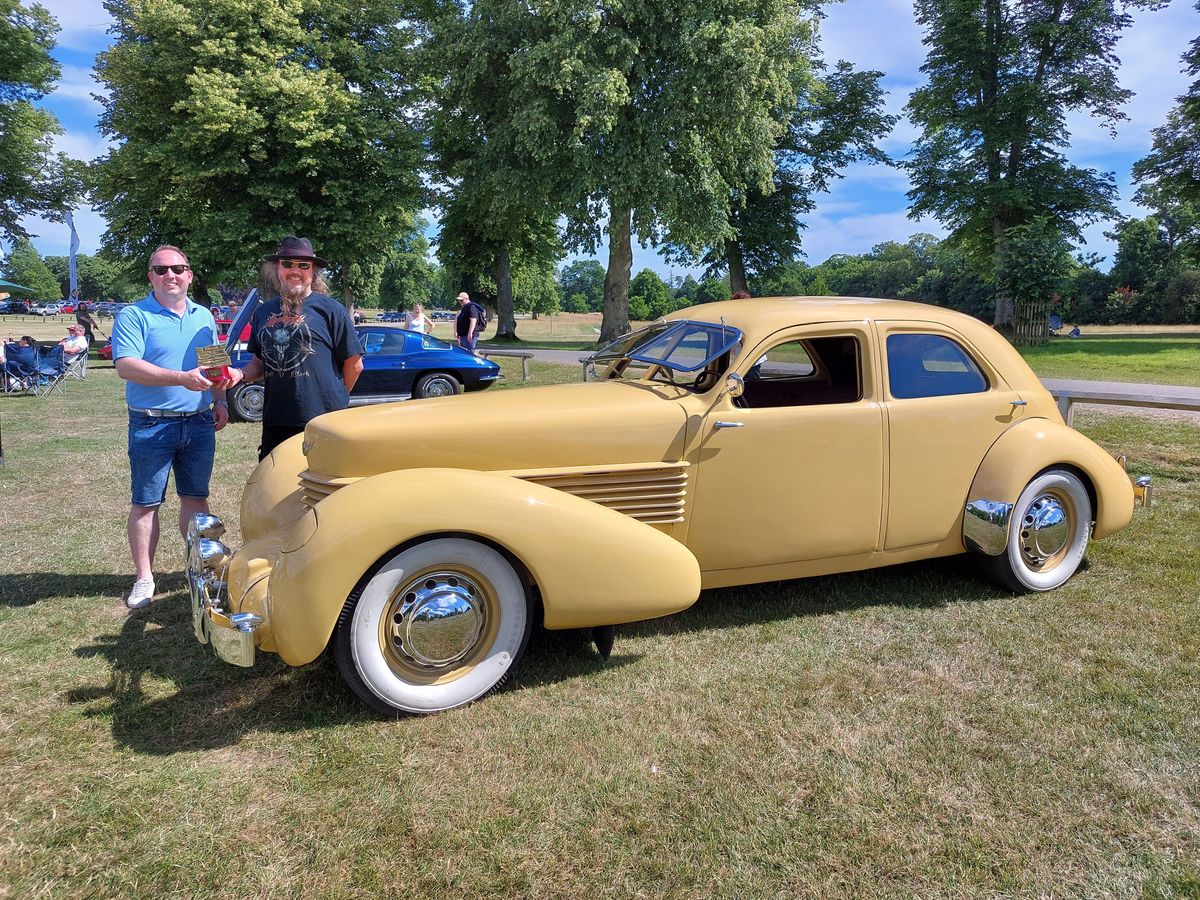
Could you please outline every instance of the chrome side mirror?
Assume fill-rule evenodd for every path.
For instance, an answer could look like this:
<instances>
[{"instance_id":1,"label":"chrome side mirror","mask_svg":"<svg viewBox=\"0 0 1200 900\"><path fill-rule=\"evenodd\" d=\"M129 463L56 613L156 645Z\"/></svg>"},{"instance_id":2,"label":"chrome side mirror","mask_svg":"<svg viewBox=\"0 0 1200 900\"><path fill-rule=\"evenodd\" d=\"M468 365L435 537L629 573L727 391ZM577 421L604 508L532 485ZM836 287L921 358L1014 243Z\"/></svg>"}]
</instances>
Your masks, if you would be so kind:
<instances>
[{"instance_id":1,"label":"chrome side mirror","mask_svg":"<svg viewBox=\"0 0 1200 900\"><path fill-rule=\"evenodd\" d=\"M732 398L740 397L744 393L745 387L745 382L742 376L735 373L729 373L726 378L725 393Z\"/></svg>"}]
</instances>

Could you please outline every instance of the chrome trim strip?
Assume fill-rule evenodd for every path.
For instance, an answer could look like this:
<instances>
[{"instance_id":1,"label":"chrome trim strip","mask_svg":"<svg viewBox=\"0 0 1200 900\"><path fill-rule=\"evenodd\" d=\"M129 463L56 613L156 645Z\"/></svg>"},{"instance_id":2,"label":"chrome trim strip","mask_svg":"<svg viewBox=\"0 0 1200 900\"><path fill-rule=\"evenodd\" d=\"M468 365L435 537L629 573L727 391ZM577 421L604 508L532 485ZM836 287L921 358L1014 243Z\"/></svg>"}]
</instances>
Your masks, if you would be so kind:
<instances>
[{"instance_id":1,"label":"chrome trim strip","mask_svg":"<svg viewBox=\"0 0 1200 900\"><path fill-rule=\"evenodd\" d=\"M967 503L964 510L963 523L963 542L968 549L992 556L998 556L1004 553L1007 547L1009 525L1014 504L980 498Z\"/></svg>"}]
</instances>

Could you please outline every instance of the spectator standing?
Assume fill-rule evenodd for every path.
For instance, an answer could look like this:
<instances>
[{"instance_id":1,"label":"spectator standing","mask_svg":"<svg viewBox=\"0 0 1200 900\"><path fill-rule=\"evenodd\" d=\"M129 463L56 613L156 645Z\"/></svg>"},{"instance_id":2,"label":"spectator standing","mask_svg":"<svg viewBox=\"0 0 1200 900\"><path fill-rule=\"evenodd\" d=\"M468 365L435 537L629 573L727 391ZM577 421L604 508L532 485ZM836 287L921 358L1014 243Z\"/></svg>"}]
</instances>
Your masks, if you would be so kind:
<instances>
[{"instance_id":1,"label":"spectator standing","mask_svg":"<svg viewBox=\"0 0 1200 900\"><path fill-rule=\"evenodd\" d=\"M265 392L259 460L264 459L278 444L303 431L308 421L324 413L348 407L350 393L362 369L361 349L347 308L326 294L328 288L320 272L328 263L314 253L310 239L287 236L274 254L263 258L273 264L273 281L278 285L279 295L256 308L249 343L252 359L236 376L234 381L264 379Z\"/></svg>"},{"instance_id":2,"label":"spectator standing","mask_svg":"<svg viewBox=\"0 0 1200 900\"><path fill-rule=\"evenodd\" d=\"M424 313L422 304L418 303L414 305L412 311L405 316L405 328L418 333L431 333L435 325L434 321Z\"/></svg>"},{"instance_id":3,"label":"spectator standing","mask_svg":"<svg viewBox=\"0 0 1200 900\"><path fill-rule=\"evenodd\" d=\"M456 319L455 325L459 346L475 354L480 329L479 324L482 318L482 310L479 304L472 302L467 292L461 292L457 298L460 305L460 311Z\"/></svg>"},{"instance_id":4,"label":"spectator standing","mask_svg":"<svg viewBox=\"0 0 1200 900\"><path fill-rule=\"evenodd\" d=\"M187 298L193 275L186 256L177 247L166 245L158 247L149 259L148 276L152 289L146 298L122 310L114 323L112 337L114 365L119 376L126 381L126 401L129 408L128 449L131 471L131 507L128 519L128 538L136 572L135 581L124 602L131 610L147 606L155 592L153 565L159 534L159 508L165 499L169 474L174 471L176 491L180 498L179 531L184 537L192 514L208 512L207 498L215 450L215 434L229 422L224 392L230 381L211 382L199 366L196 348L217 344L217 329L210 311Z\"/></svg>"},{"instance_id":5,"label":"spectator standing","mask_svg":"<svg viewBox=\"0 0 1200 900\"><path fill-rule=\"evenodd\" d=\"M93 329L99 327L96 321L89 311L87 301L80 300L75 308L75 312L76 324L83 328L87 338L87 342L89 346L93 343L94 339Z\"/></svg>"}]
</instances>

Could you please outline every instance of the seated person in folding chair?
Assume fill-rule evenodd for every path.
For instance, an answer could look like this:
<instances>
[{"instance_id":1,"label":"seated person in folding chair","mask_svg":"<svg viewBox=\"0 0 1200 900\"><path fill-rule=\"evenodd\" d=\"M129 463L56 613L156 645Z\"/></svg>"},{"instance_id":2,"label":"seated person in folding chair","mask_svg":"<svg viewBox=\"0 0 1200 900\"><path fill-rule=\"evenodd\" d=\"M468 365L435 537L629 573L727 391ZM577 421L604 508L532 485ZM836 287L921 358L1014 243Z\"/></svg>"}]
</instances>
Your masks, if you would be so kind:
<instances>
[{"instance_id":1,"label":"seated person in folding chair","mask_svg":"<svg viewBox=\"0 0 1200 900\"><path fill-rule=\"evenodd\" d=\"M88 341L85 330L82 325L75 324L67 327L68 336L58 342L63 349L63 354L69 368L69 374L81 379L85 376L85 370L88 348Z\"/></svg>"},{"instance_id":2,"label":"seated person in folding chair","mask_svg":"<svg viewBox=\"0 0 1200 900\"><path fill-rule=\"evenodd\" d=\"M15 393L35 390L39 380L38 366L39 362L37 346L31 337L23 336L19 342L5 344L3 354L3 389L5 393Z\"/></svg>"}]
</instances>

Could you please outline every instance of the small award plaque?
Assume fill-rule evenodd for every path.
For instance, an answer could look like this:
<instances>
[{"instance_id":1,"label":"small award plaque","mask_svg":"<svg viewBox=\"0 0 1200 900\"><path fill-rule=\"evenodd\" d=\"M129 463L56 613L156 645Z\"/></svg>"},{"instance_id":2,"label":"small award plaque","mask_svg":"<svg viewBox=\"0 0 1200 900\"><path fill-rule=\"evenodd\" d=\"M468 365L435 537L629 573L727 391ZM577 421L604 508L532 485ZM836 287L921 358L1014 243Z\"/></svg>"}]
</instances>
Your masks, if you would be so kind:
<instances>
[{"instance_id":1,"label":"small award plaque","mask_svg":"<svg viewBox=\"0 0 1200 900\"><path fill-rule=\"evenodd\" d=\"M231 359L224 344L214 345L197 348L197 356L199 365L203 370L205 377L212 381L219 381L229 378L229 367Z\"/></svg>"}]
</instances>

